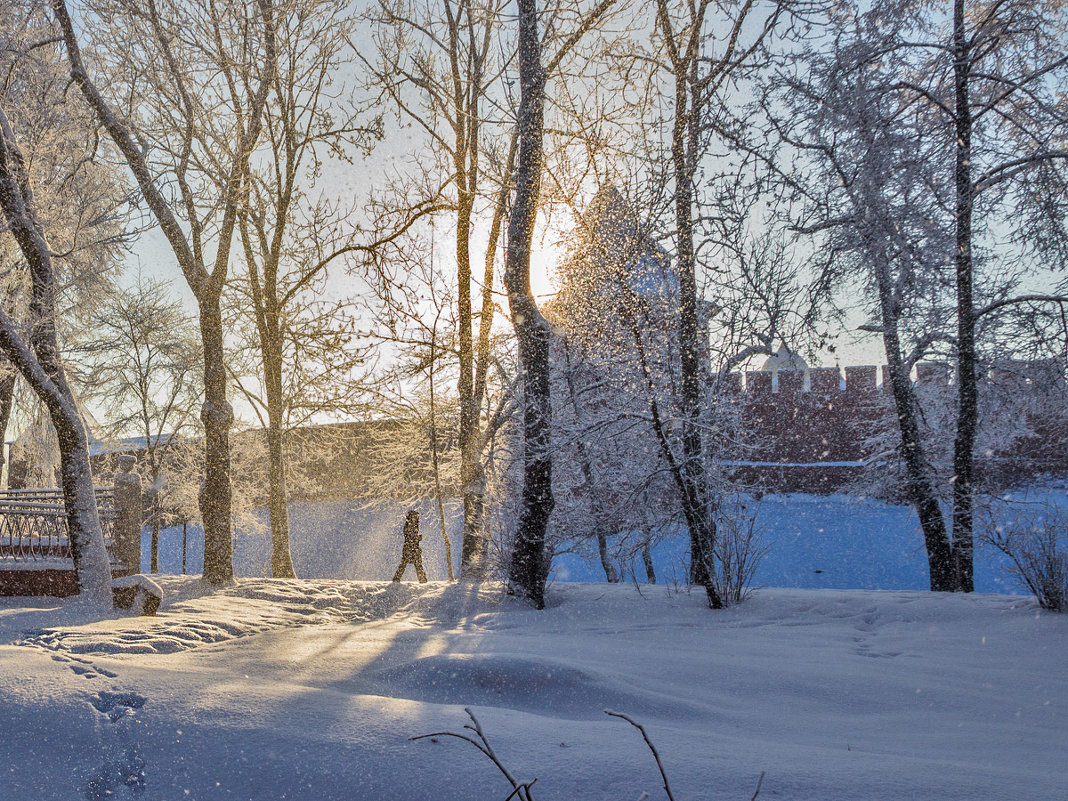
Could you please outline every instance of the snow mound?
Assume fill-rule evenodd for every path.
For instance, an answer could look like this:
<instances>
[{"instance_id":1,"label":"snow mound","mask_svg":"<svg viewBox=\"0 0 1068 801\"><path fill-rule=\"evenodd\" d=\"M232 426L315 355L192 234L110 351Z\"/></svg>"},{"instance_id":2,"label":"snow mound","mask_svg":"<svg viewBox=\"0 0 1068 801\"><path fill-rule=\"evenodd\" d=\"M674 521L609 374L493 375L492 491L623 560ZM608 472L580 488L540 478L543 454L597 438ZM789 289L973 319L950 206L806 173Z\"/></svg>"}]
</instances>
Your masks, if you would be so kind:
<instances>
[{"instance_id":1,"label":"snow mound","mask_svg":"<svg viewBox=\"0 0 1068 801\"><path fill-rule=\"evenodd\" d=\"M369 677L376 692L383 695L428 703L502 707L572 720L590 720L602 718L605 707L625 708L640 714L653 712L679 719L694 716L693 707L653 692L644 691L603 673L598 674L561 660L508 653L485 654L467 653L451 653L423 657L407 663L378 670Z\"/></svg>"}]
</instances>

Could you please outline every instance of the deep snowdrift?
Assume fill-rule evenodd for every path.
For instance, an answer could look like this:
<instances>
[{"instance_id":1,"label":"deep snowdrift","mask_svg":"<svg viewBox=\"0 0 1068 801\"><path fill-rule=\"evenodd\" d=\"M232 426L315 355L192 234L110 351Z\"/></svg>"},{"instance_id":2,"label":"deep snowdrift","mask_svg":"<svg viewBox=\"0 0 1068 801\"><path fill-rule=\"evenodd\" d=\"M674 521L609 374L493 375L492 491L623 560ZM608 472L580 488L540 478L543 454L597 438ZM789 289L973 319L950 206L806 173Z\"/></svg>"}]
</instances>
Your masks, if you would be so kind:
<instances>
[{"instance_id":1,"label":"deep snowdrift","mask_svg":"<svg viewBox=\"0 0 1068 801\"><path fill-rule=\"evenodd\" d=\"M457 585L248 579L212 594L195 579L162 578L167 597L158 618L95 619L77 603L40 599L26 607L9 598L0 605L0 799L144 798L149 799L504 799L512 788L472 746L451 738L410 742L408 736L446 729L460 731L470 705L502 758L519 780L538 779L533 795L540 800L664 798L655 764L635 729L602 713L611 707L644 723L663 757L677 799L749 799L763 771L762 799L1050 799L1064 797L1063 749L1068 739L1068 617L1041 613L1030 599L1004 596L940 596L919 592L766 590L732 611L710 612L693 596L664 587L558 584L549 589L549 609L537 613L490 587L477 591Z\"/></svg>"}]
</instances>

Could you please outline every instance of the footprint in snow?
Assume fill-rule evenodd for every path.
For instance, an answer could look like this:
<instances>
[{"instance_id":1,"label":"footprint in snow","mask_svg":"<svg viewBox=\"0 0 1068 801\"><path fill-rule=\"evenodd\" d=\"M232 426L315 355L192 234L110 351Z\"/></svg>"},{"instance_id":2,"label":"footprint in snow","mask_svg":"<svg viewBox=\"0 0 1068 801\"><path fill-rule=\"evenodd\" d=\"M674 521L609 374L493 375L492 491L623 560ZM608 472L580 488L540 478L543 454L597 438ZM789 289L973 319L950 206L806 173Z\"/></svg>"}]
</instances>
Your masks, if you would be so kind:
<instances>
[{"instance_id":1,"label":"footprint in snow","mask_svg":"<svg viewBox=\"0 0 1068 801\"><path fill-rule=\"evenodd\" d=\"M76 674L88 679L93 679L102 676L110 678L116 678L118 674L97 665L90 660L69 654L60 652L62 646L61 637L57 632L45 629L24 632L23 638L14 644L40 649L48 653L54 661L65 665Z\"/></svg>"},{"instance_id":2,"label":"footprint in snow","mask_svg":"<svg viewBox=\"0 0 1068 801\"><path fill-rule=\"evenodd\" d=\"M122 692L100 691L95 698L90 698L89 703L100 712L108 715L113 722L126 715L129 711L141 709L148 699L135 692Z\"/></svg>"},{"instance_id":3,"label":"footprint in snow","mask_svg":"<svg viewBox=\"0 0 1068 801\"><path fill-rule=\"evenodd\" d=\"M136 718L136 712L145 706L147 698L135 692L100 691L88 701L96 710L108 718L102 748L105 758L99 770L85 785L83 794L86 801L114 801L125 788L134 797L142 796L146 785L145 771L146 763L141 754L136 732L141 723Z\"/></svg>"}]
</instances>

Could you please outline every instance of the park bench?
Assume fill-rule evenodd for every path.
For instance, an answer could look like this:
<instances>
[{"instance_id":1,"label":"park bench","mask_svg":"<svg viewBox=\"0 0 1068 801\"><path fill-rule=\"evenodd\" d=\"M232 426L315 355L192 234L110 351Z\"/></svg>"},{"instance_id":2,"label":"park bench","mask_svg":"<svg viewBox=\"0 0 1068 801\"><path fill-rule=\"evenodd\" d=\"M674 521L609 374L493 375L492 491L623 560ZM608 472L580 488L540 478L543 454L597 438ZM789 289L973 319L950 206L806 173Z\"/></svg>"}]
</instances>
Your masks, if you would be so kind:
<instances>
[{"instance_id":1,"label":"park bench","mask_svg":"<svg viewBox=\"0 0 1068 801\"><path fill-rule=\"evenodd\" d=\"M40 595L63 596L75 594L78 590L68 536L66 513L61 489L32 489L0 490L0 595ZM114 578L129 575L140 571L140 540L141 502L139 486L133 493L128 486L119 491L114 487L96 487L97 507Z\"/></svg>"}]
</instances>

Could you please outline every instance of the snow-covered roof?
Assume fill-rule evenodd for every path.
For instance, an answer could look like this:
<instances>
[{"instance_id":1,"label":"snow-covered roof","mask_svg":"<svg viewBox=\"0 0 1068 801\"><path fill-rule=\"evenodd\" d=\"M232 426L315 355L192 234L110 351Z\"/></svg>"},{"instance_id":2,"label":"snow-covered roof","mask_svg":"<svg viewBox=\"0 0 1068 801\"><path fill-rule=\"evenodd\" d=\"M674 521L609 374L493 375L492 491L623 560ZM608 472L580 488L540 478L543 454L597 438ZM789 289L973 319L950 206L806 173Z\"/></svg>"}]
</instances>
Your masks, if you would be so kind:
<instances>
[{"instance_id":1,"label":"snow-covered roof","mask_svg":"<svg viewBox=\"0 0 1068 801\"><path fill-rule=\"evenodd\" d=\"M808 370L809 366L805 360L798 354L792 351L783 343L778 352L766 359L760 369L762 371L776 372L780 370L799 370L803 371Z\"/></svg>"}]
</instances>

